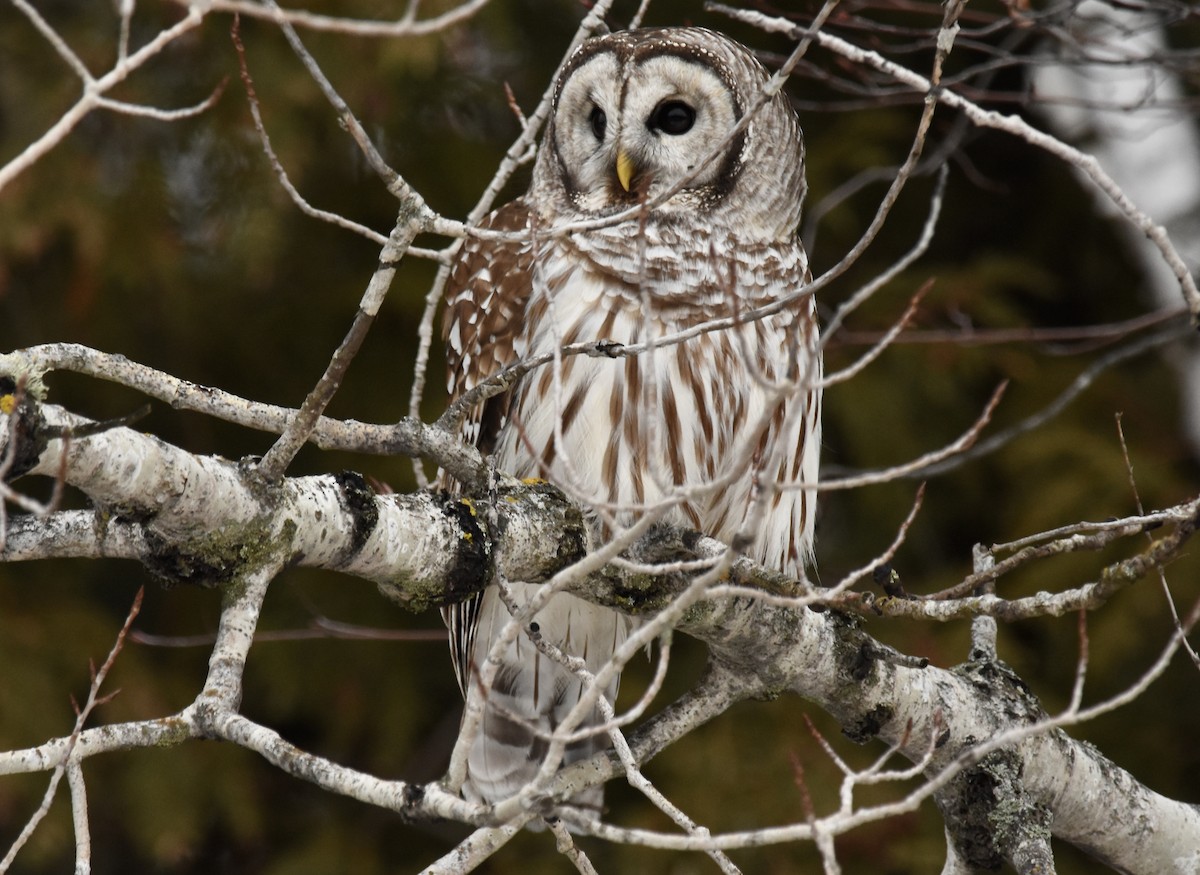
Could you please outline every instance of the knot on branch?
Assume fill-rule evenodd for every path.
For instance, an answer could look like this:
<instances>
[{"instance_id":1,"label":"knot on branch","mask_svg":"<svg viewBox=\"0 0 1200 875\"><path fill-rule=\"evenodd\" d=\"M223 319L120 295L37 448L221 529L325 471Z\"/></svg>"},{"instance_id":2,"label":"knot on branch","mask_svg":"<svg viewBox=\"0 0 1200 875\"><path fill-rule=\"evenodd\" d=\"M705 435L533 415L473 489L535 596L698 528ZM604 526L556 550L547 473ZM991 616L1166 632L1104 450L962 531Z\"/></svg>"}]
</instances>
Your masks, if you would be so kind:
<instances>
[{"instance_id":1,"label":"knot on branch","mask_svg":"<svg viewBox=\"0 0 1200 875\"><path fill-rule=\"evenodd\" d=\"M11 424L6 425L0 435L0 456L12 459L3 475L6 482L10 482L20 477L34 467L51 437L35 398L24 385L24 381L7 376L0 376L0 417L11 418Z\"/></svg>"},{"instance_id":2,"label":"knot on branch","mask_svg":"<svg viewBox=\"0 0 1200 875\"><path fill-rule=\"evenodd\" d=\"M846 724L842 727L842 732L845 737L858 744L864 744L878 736L885 726L893 720L896 715L892 708L884 705L877 705L869 711L853 721Z\"/></svg>"},{"instance_id":3,"label":"knot on branch","mask_svg":"<svg viewBox=\"0 0 1200 875\"><path fill-rule=\"evenodd\" d=\"M481 591L498 574L511 581L541 582L586 556L589 530L581 511L550 483L536 479L518 481L506 478L486 496L464 496L443 491L422 493L410 523L418 528L412 534L421 544L392 563L393 572L375 580L384 596L414 611L457 603ZM415 555L426 557L414 564Z\"/></svg>"},{"instance_id":4,"label":"knot on branch","mask_svg":"<svg viewBox=\"0 0 1200 875\"><path fill-rule=\"evenodd\" d=\"M625 345L619 342L605 339L597 341L587 347L586 352L589 357L600 357L617 358L621 357L624 351Z\"/></svg>"},{"instance_id":5,"label":"knot on branch","mask_svg":"<svg viewBox=\"0 0 1200 875\"><path fill-rule=\"evenodd\" d=\"M458 602L479 591L491 579L493 567L493 547L491 539L481 523L477 506L471 498L455 496L442 492L438 497L444 513L453 521L458 533L454 553L447 576L445 598L447 604Z\"/></svg>"},{"instance_id":6,"label":"knot on branch","mask_svg":"<svg viewBox=\"0 0 1200 875\"><path fill-rule=\"evenodd\" d=\"M344 471L333 477L338 487L340 504L353 521L350 543L350 551L355 552L361 549L378 524L379 520L379 510L376 500L376 494L361 474L351 471Z\"/></svg>"}]
</instances>

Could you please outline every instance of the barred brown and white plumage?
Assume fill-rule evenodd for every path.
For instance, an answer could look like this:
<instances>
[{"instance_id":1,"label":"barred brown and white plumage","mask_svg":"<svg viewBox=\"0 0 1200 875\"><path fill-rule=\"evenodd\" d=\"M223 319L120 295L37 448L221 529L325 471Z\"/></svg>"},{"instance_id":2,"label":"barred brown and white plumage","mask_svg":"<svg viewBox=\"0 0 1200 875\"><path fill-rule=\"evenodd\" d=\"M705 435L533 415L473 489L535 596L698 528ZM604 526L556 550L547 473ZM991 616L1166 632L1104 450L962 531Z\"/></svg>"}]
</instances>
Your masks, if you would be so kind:
<instances>
[{"instance_id":1,"label":"barred brown and white plumage","mask_svg":"<svg viewBox=\"0 0 1200 875\"><path fill-rule=\"evenodd\" d=\"M510 235L468 237L451 272L444 318L451 395L455 398L509 363L583 340L651 345L644 353L611 359L567 355L526 375L511 391L478 407L463 432L509 474L547 478L590 509L598 535L666 502L665 519L730 542L748 543L747 554L768 566L798 576L812 555L814 491L818 466L820 403L816 316L812 296L800 296L766 318L744 319L747 313L793 294L809 280L807 258L796 234L805 189L803 144L798 122L785 97L772 95L740 131L733 131L758 99L768 75L747 50L721 35L695 27L621 32L586 41L563 66L528 194L491 215L482 227ZM471 681L511 614L491 586L481 596L448 612L456 670L465 695L484 697L484 721L468 757L466 797L491 802L515 793L536 774L551 733L582 694L582 682L520 635L505 651L490 689ZM598 672L634 628L631 619L568 594L556 594L534 620L541 635ZM602 218L641 203L650 205L638 217L608 226L572 228L572 223ZM659 340L724 317L732 323L673 344ZM608 746L605 734L569 746L567 762ZM523 605L537 587L517 582L512 594ZM598 807L599 791L572 800ZM660 196L690 175L676 193ZM604 693L615 698L615 680Z\"/></svg>"}]
</instances>

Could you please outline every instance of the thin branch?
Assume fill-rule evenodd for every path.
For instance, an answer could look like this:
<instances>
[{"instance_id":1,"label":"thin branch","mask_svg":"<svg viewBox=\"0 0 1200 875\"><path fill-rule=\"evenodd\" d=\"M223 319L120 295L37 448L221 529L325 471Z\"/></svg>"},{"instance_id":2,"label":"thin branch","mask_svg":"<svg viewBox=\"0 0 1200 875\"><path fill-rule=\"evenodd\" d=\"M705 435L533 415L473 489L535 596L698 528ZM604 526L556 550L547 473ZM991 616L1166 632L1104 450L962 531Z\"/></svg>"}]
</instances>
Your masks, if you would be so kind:
<instances>
[{"instance_id":1,"label":"thin branch","mask_svg":"<svg viewBox=\"0 0 1200 875\"><path fill-rule=\"evenodd\" d=\"M436 217L416 191L385 162L353 113L300 40L293 27L285 19L277 18L283 34L359 146L365 157L400 203L400 212L395 226L381 252L378 266L366 288L351 327L330 360L329 365L277 442L264 456L258 467L259 474L267 483L278 480L312 433L322 413L338 390L351 363L363 343L394 277L397 267L416 235L430 229ZM265 1L276 14L280 10L274 0Z\"/></svg>"},{"instance_id":2,"label":"thin branch","mask_svg":"<svg viewBox=\"0 0 1200 875\"><path fill-rule=\"evenodd\" d=\"M703 838L711 834L707 828L701 827L672 802L647 779L638 765L632 749L622 733L616 729L612 729L609 733L617 756L622 765L626 779L631 786L640 792L657 808L665 814L688 834ZM740 870L726 854L717 850L709 850L707 854L725 875L740 875ZM599 699L605 720L612 720L612 711L606 700Z\"/></svg>"},{"instance_id":3,"label":"thin branch","mask_svg":"<svg viewBox=\"0 0 1200 875\"><path fill-rule=\"evenodd\" d=\"M824 491L851 489L893 481L902 477L925 476L937 463L961 455L974 445L989 422L1009 383L1005 380L996 388L983 410L969 429L948 445L923 455L903 464L884 469L828 480L815 484L797 484L808 488Z\"/></svg>"},{"instance_id":4,"label":"thin branch","mask_svg":"<svg viewBox=\"0 0 1200 875\"><path fill-rule=\"evenodd\" d=\"M534 815L528 813L510 822L498 827L485 827L477 830L448 853L421 871L421 875L457 875L473 871L491 857L494 853L522 830L527 823L533 819Z\"/></svg>"},{"instance_id":5,"label":"thin branch","mask_svg":"<svg viewBox=\"0 0 1200 875\"><path fill-rule=\"evenodd\" d=\"M405 630L363 626L345 623L324 617L314 617L309 628L262 631L256 631L254 638L256 644L308 640L362 640L403 642L435 642L443 644L447 641L447 632L444 628ZM216 640L216 632L191 635L158 635L134 629L131 633L130 640L137 644L153 647L176 648L210 647Z\"/></svg>"},{"instance_id":6,"label":"thin branch","mask_svg":"<svg viewBox=\"0 0 1200 875\"><path fill-rule=\"evenodd\" d=\"M14 6L25 15L44 38L49 42L56 52L73 71L85 87L91 87L96 81L94 77L80 58L27 0L12 0Z\"/></svg>"},{"instance_id":7,"label":"thin branch","mask_svg":"<svg viewBox=\"0 0 1200 875\"><path fill-rule=\"evenodd\" d=\"M128 57L131 23L135 8L135 0L118 0L117 6L120 17L117 54L118 61L123 61Z\"/></svg>"},{"instance_id":8,"label":"thin branch","mask_svg":"<svg viewBox=\"0 0 1200 875\"><path fill-rule=\"evenodd\" d=\"M839 371L824 376L819 383L823 389L847 381L858 374L887 350L904 331L915 315L922 299L932 287L934 280L929 280L913 294L905 311L889 330L883 333L877 342L854 362Z\"/></svg>"},{"instance_id":9,"label":"thin branch","mask_svg":"<svg viewBox=\"0 0 1200 875\"><path fill-rule=\"evenodd\" d=\"M976 328L971 326L942 329L930 328L924 329L906 328L891 342L896 345L950 344L963 347L970 347L1009 344L1045 344L1045 352L1052 355L1078 355L1116 343L1139 331L1182 320L1187 312L1185 307L1174 309L1154 311L1125 320L1101 324L1046 328L1033 326L1017 328ZM843 329L826 346L877 345L890 332Z\"/></svg>"},{"instance_id":10,"label":"thin branch","mask_svg":"<svg viewBox=\"0 0 1200 875\"><path fill-rule=\"evenodd\" d=\"M1179 323L1134 340L1112 351L1094 362L1051 402L1036 413L998 432L958 455L934 462L923 468L911 471L903 476L925 479L942 475L1003 448L1020 436L1035 430L1058 415L1102 374L1116 365L1186 337L1191 333L1186 323Z\"/></svg>"},{"instance_id":11,"label":"thin branch","mask_svg":"<svg viewBox=\"0 0 1200 875\"><path fill-rule=\"evenodd\" d=\"M1035 128L1021 117L986 110L952 90L940 87L935 77L927 78L887 59L878 53L858 47L829 33L798 27L786 19L774 18L755 12L729 9L721 6L721 11L768 31L787 33L793 37L809 34L822 46L856 63L869 65L932 99L964 112L977 126L993 128L1013 135L1055 156L1084 173L1111 201L1131 224L1148 237L1159 250L1164 261L1175 276L1194 325L1200 324L1200 293L1186 263L1172 242L1165 228L1142 211L1104 169L1095 158Z\"/></svg>"},{"instance_id":12,"label":"thin branch","mask_svg":"<svg viewBox=\"0 0 1200 875\"><path fill-rule=\"evenodd\" d=\"M72 764L72 755L84 726L95 707L100 703L99 691L122 649L127 635L140 610L145 589L139 588L130 609L111 649L99 669L93 672L88 696L83 706L77 709L76 720L71 734L67 739L63 755L53 769L48 787L38 808L27 822L0 863L0 874L8 872L17 855L49 811L61 780L73 765L77 770L77 763ZM75 813L77 836L77 859L87 859L83 854L90 842L86 826L86 801L74 800L73 809ZM82 778L78 775L71 781L73 798L82 791ZM83 822L82 828L79 821L82 816Z\"/></svg>"},{"instance_id":13,"label":"thin branch","mask_svg":"<svg viewBox=\"0 0 1200 875\"><path fill-rule=\"evenodd\" d=\"M91 868L91 852L92 848L86 787L81 764L72 761L66 768L66 772L71 801L72 816L75 838L75 875L89 875Z\"/></svg>"},{"instance_id":14,"label":"thin branch","mask_svg":"<svg viewBox=\"0 0 1200 875\"><path fill-rule=\"evenodd\" d=\"M49 372L64 370L114 382L166 402L174 409L194 411L253 429L281 435L297 413L296 409L250 401L223 390L196 384L132 361L121 355L105 353L77 344L55 342L0 355L0 375L28 375L29 379L38 381ZM459 440L456 434L406 418L395 424L382 425L336 420L323 416L318 418L309 440L321 449L342 449L371 454L401 454L430 459L453 474L460 483L478 485L486 482L488 469L478 451Z\"/></svg>"},{"instance_id":15,"label":"thin branch","mask_svg":"<svg viewBox=\"0 0 1200 875\"><path fill-rule=\"evenodd\" d=\"M0 191L57 145L94 109L98 107L100 98L172 43L200 25L205 14L200 4L189 4L188 15L172 26L163 30L136 52L122 59L105 75L97 79L90 76L85 69L76 69L77 75L84 76L85 89L80 99L60 116L57 122L0 169ZM21 8L30 10L35 24L44 22L25 0L14 0ZM55 44L61 55L63 50Z\"/></svg>"},{"instance_id":16,"label":"thin branch","mask_svg":"<svg viewBox=\"0 0 1200 875\"><path fill-rule=\"evenodd\" d=\"M224 78L205 99L191 106L174 109L165 109L126 102L98 96L95 100L95 106L125 115L166 122L173 122L193 118L205 112L214 106L223 94L228 82Z\"/></svg>"},{"instance_id":17,"label":"thin branch","mask_svg":"<svg viewBox=\"0 0 1200 875\"><path fill-rule=\"evenodd\" d=\"M245 48L240 36L240 19L235 17L230 33L238 59L240 76L247 94L247 101L261 145L281 185L298 208L307 215L346 229L365 237L380 245L386 245L388 238L372 229L337 214L312 207L294 186L273 148L262 118L260 105L251 75L248 68Z\"/></svg>"},{"instance_id":18,"label":"thin branch","mask_svg":"<svg viewBox=\"0 0 1200 875\"><path fill-rule=\"evenodd\" d=\"M575 843L565 824L557 818L550 818L546 821L549 828L555 837L557 850L570 861L581 875L598 875L597 871L587 856Z\"/></svg>"},{"instance_id":19,"label":"thin branch","mask_svg":"<svg viewBox=\"0 0 1200 875\"><path fill-rule=\"evenodd\" d=\"M1087 628L1087 611L1081 609L1078 613L1077 632L1079 641L1075 677L1068 706L1068 711L1077 711L1081 708L1090 652Z\"/></svg>"},{"instance_id":20,"label":"thin branch","mask_svg":"<svg viewBox=\"0 0 1200 875\"><path fill-rule=\"evenodd\" d=\"M1145 515L1126 441L1122 425L1122 416L1118 413L1115 419L1118 437L1130 487L1139 515ZM1163 568L1159 566L1158 571L1158 579L1172 617L1174 625L1177 630L1182 630L1182 623ZM1200 657L1184 635L1181 640L1183 645L1196 667L1200 669ZM1149 542L1153 544L1153 535L1148 531L1144 534ZM1081 628L1081 634L1085 633L1085 628Z\"/></svg>"},{"instance_id":21,"label":"thin branch","mask_svg":"<svg viewBox=\"0 0 1200 875\"><path fill-rule=\"evenodd\" d=\"M490 0L467 0L445 12L427 19L417 19L409 13L394 21L370 20L320 14L301 10L283 10L273 3L256 0L206 0L205 4L215 11L228 12L269 21L285 26L357 37L389 38L426 36L447 30L471 18L487 4ZM174 0L177 4L191 7L195 0Z\"/></svg>"},{"instance_id":22,"label":"thin branch","mask_svg":"<svg viewBox=\"0 0 1200 875\"><path fill-rule=\"evenodd\" d=\"M961 596L949 597L940 592L935 599L870 599L866 602L872 611L888 616L945 621L981 616L988 616L1009 621L1044 616L1060 616L1082 610L1092 610L1105 604L1113 595L1152 573L1156 572L1178 557L1194 533L1200 518L1200 500L1192 503L1193 516L1178 524L1174 532L1152 543L1143 552L1104 567L1095 581L1082 584L1058 593L1043 592L1027 597L1006 600L995 595ZM1066 543L1077 549L1080 538L1065 542L1054 542L1033 552L1042 557L1067 551ZM994 567L980 572L967 579L975 582L999 577L1001 562ZM857 593L842 597L847 606L861 600ZM1107 538L1084 539L1089 544L1107 542ZM965 583L952 588L956 592L964 587ZM1021 557L1027 562L1030 555L1026 554Z\"/></svg>"}]
</instances>

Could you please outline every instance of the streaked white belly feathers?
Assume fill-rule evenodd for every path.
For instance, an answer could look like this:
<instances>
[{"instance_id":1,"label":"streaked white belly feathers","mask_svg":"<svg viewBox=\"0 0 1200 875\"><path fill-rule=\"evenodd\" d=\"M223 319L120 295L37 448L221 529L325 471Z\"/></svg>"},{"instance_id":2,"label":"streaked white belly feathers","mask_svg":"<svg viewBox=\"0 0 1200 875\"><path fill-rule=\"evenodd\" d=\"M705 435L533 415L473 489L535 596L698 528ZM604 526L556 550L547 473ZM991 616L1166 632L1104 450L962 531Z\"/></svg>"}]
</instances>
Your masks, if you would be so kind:
<instances>
[{"instance_id":1,"label":"streaked white belly feathers","mask_svg":"<svg viewBox=\"0 0 1200 875\"><path fill-rule=\"evenodd\" d=\"M812 349L816 331L800 336L795 312L787 312L618 358L565 355L527 376L496 448L498 466L517 475L546 477L585 505L624 521L665 499L673 504L664 518L727 541L739 532L750 510L752 482L766 491L753 557L785 572L798 574L811 553L812 531L812 491L796 484L816 484L819 440L819 394L807 390L820 375ZM645 296L570 258L546 261L571 266L538 277L517 351L522 357L553 352L567 344L605 340L625 345L658 341L698 321L695 308L680 310L653 293Z\"/></svg>"}]
</instances>

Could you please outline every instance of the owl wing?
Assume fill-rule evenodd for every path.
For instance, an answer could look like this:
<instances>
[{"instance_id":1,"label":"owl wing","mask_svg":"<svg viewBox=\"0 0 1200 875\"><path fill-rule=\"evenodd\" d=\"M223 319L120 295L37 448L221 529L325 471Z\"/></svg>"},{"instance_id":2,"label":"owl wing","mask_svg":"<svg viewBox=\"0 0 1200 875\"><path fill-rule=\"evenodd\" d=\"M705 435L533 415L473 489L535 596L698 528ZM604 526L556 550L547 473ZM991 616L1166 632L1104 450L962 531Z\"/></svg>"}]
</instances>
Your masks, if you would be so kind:
<instances>
[{"instance_id":1,"label":"owl wing","mask_svg":"<svg viewBox=\"0 0 1200 875\"><path fill-rule=\"evenodd\" d=\"M533 254L528 234L521 240L501 240L471 236L466 239L455 260L444 292L443 337L446 343L448 389L451 402L519 359L518 341L532 284ZM477 406L464 421L461 435L486 455L491 453L507 414L510 393L502 393ZM522 198L503 207L486 217L479 227L484 231L523 232L530 227L530 210Z\"/></svg>"},{"instance_id":2,"label":"owl wing","mask_svg":"<svg viewBox=\"0 0 1200 875\"><path fill-rule=\"evenodd\" d=\"M521 354L519 338L524 322L526 305L532 288L533 250L529 233L532 213L524 200L520 198L489 215L478 227L486 231L526 232L521 239L503 240L473 236L467 237L452 266L444 295L443 327L448 369L448 389L451 402L517 360ZM482 593L442 611L449 630L453 666L465 697ZM475 407L462 422L462 438L478 447L485 455L491 454L508 414L511 392L504 392ZM456 485L443 475L439 484L452 490Z\"/></svg>"}]
</instances>

